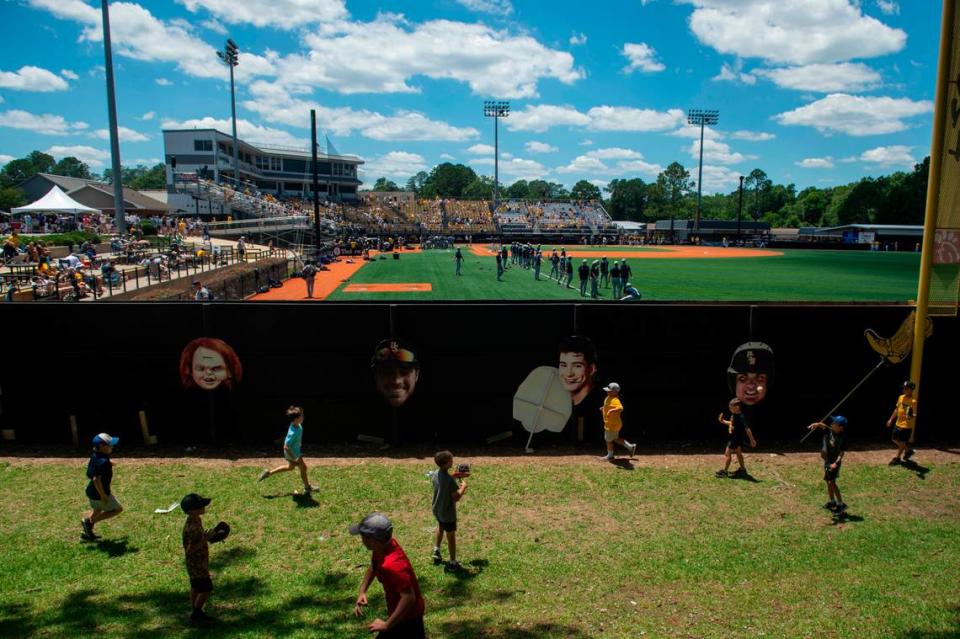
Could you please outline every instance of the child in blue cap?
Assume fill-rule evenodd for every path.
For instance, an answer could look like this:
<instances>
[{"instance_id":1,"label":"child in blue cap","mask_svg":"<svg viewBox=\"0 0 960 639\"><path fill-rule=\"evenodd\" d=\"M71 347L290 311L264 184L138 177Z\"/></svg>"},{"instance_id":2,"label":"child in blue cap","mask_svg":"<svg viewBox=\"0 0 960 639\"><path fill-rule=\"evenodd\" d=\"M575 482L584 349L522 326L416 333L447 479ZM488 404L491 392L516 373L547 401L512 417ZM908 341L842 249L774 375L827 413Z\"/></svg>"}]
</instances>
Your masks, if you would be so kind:
<instances>
[{"instance_id":1,"label":"child in blue cap","mask_svg":"<svg viewBox=\"0 0 960 639\"><path fill-rule=\"evenodd\" d=\"M120 439L105 433L100 433L93 438L92 443L94 448L86 470L86 475L89 481L85 491L91 507L91 511L82 520L83 531L81 537L84 541L92 541L100 538L94 532L94 526L97 522L117 516L124 510L111 491L113 473L110 455Z\"/></svg>"},{"instance_id":2,"label":"child in blue cap","mask_svg":"<svg viewBox=\"0 0 960 639\"><path fill-rule=\"evenodd\" d=\"M836 482L840 472L846 438L844 432L848 421L844 416L829 416L824 422L817 422L810 425L808 429L822 428L826 431L823 436L821 450L824 466L824 480L827 485L829 501L823 507L839 515L845 512L847 507L843 500Z\"/></svg>"}]
</instances>

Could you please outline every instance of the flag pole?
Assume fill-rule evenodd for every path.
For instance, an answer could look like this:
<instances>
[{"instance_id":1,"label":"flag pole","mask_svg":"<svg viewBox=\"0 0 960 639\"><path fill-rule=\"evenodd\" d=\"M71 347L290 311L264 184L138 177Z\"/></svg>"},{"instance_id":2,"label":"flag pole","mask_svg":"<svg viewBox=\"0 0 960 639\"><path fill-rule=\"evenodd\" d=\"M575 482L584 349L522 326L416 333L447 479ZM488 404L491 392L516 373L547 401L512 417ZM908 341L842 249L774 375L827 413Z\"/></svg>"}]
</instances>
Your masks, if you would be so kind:
<instances>
[{"instance_id":1,"label":"flag pole","mask_svg":"<svg viewBox=\"0 0 960 639\"><path fill-rule=\"evenodd\" d=\"M949 78L954 42L953 42L956 0L943 0L940 45L934 107L930 161L924 223L919 281L918 288L910 374L917 386L915 397L919 398L921 372L929 302L930 283L934 249L945 133L947 116L947 103L949 91Z\"/></svg>"}]
</instances>

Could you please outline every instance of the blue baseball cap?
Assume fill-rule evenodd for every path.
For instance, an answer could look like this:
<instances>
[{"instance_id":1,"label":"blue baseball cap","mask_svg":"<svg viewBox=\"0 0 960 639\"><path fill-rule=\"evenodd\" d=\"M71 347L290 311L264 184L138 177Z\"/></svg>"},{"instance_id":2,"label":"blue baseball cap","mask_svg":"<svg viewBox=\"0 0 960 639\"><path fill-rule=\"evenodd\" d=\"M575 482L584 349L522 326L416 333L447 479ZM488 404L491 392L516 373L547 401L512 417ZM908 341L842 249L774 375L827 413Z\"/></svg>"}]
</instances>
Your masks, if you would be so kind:
<instances>
[{"instance_id":1,"label":"blue baseball cap","mask_svg":"<svg viewBox=\"0 0 960 639\"><path fill-rule=\"evenodd\" d=\"M119 437L113 437L106 433L100 433L93 438L92 443L95 446L106 444L106 445L115 446L119 443Z\"/></svg>"},{"instance_id":2,"label":"blue baseball cap","mask_svg":"<svg viewBox=\"0 0 960 639\"><path fill-rule=\"evenodd\" d=\"M838 416L831 417L831 424L837 424L843 427L847 427L847 419L843 416Z\"/></svg>"}]
</instances>

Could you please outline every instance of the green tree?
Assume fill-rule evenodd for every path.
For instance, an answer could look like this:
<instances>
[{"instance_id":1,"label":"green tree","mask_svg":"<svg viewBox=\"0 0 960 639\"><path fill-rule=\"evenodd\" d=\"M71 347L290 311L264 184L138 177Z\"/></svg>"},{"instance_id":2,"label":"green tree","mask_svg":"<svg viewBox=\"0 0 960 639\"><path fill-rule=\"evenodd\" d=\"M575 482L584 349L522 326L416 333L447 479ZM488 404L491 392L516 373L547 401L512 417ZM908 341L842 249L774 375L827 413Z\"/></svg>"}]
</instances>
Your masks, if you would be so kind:
<instances>
[{"instance_id":1,"label":"green tree","mask_svg":"<svg viewBox=\"0 0 960 639\"><path fill-rule=\"evenodd\" d=\"M570 196L575 199L582 200L600 200L602 196L600 188L588 181L583 179L578 181L570 191Z\"/></svg>"},{"instance_id":2,"label":"green tree","mask_svg":"<svg viewBox=\"0 0 960 639\"><path fill-rule=\"evenodd\" d=\"M85 179L92 179L92 175L87 164L84 163L77 158L72 156L68 156L61 159L50 172L55 175Z\"/></svg>"},{"instance_id":3,"label":"green tree","mask_svg":"<svg viewBox=\"0 0 960 639\"><path fill-rule=\"evenodd\" d=\"M473 169L461 164L443 163L433 168L422 188L423 195L430 197L438 195L442 197L461 197L467 186L475 180L477 176Z\"/></svg>"},{"instance_id":4,"label":"green tree","mask_svg":"<svg viewBox=\"0 0 960 639\"><path fill-rule=\"evenodd\" d=\"M683 207L683 198L693 193L694 182L690 179L690 173L679 162L674 162L658 175L656 184L661 196L664 206L669 209L669 213L671 220L690 206Z\"/></svg>"},{"instance_id":5,"label":"green tree","mask_svg":"<svg viewBox=\"0 0 960 639\"><path fill-rule=\"evenodd\" d=\"M16 185L39 173L51 173L56 165L55 159L50 155L35 150L25 157L8 162L0 172L0 185L7 186Z\"/></svg>"},{"instance_id":6,"label":"green tree","mask_svg":"<svg viewBox=\"0 0 960 639\"><path fill-rule=\"evenodd\" d=\"M493 196L493 179L487 176L479 176L465 188L462 195L465 199L478 200L490 200Z\"/></svg>"},{"instance_id":7,"label":"green tree","mask_svg":"<svg viewBox=\"0 0 960 639\"><path fill-rule=\"evenodd\" d=\"M530 197L528 181L521 179L515 182L508 187L505 192L506 197L513 199L525 199Z\"/></svg>"},{"instance_id":8,"label":"green tree","mask_svg":"<svg viewBox=\"0 0 960 639\"><path fill-rule=\"evenodd\" d=\"M642 179L638 178L631 179L613 179L604 189L610 194L609 205L609 212L614 219L637 221L644 221L648 197L648 188Z\"/></svg>"},{"instance_id":9,"label":"green tree","mask_svg":"<svg viewBox=\"0 0 960 639\"><path fill-rule=\"evenodd\" d=\"M27 203L27 199L23 190L15 186L2 186L0 189L0 210L7 211L15 207L21 206Z\"/></svg>"},{"instance_id":10,"label":"green tree","mask_svg":"<svg viewBox=\"0 0 960 639\"><path fill-rule=\"evenodd\" d=\"M383 177L379 177L372 187L372 191L379 192L386 192L401 191L400 187L394 182Z\"/></svg>"},{"instance_id":11,"label":"green tree","mask_svg":"<svg viewBox=\"0 0 960 639\"><path fill-rule=\"evenodd\" d=\"M751 211L754 219L759 219L762 215L764 201L763 203L762 194L769 190L772 184L766 173L757 167L747 176L744 182L744 188L748 190L753 190L754 194L754 199Z\"/></svg>"},{"instance_id":12,"label":"green tree","mask_svg":"<svg viewBox=\"0 0 960 639\"><path fill-rule=\"evenodd\" d=\"M159 163L149 169L143 166L138 166L135 170L134 174L129 176L124 175L124 185L137 190L163 190L166 186L166 167L163 163Z\"/></svg>"}]
</instances>

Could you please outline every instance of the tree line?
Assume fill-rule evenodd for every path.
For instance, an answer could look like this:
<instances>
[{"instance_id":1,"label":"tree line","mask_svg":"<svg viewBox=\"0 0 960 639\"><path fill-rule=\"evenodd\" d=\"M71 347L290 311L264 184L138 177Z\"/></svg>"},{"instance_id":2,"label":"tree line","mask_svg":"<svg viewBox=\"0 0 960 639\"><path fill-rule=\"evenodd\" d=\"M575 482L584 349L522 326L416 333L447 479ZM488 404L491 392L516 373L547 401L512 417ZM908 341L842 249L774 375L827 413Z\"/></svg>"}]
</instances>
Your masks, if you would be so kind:
<instances>
[{"instance_id":1,"label":"tree line","mask_svg":"<svg viewBox=\"0 0 960 639\"><path fill-rule=\"evenodd\" d=\"M94 180L112 183L112 169L106 168L101 175L92 172L87 164L72 156L65 157L58 161L51 155L35 150L24 157L10 161L0 169L0 210L7 210L27 203L26 193L16 185L40 173ZM121 181L123 186L137 190L162 190L166 188L165 164L159 163L152 167L140 165L133 167L122 167Z\"/></svg>"},{"instance_id":2,"label":"tree line","mask_svg":"<svg viewBox=\"0 0 960 639\"><path fill-rule=\"evenodd\" d=\"M739 188L729 192L701 196L701 219L734 220L740 213L743 219L768 222L773 227L832 226L858 223L919 225L923 223L930 156L910 171L899 171L880 177L866 177L848 184L821 188L809 187L798 191L794 184L775 184L762 169L756 168L744 177L742 200ZM620 178L610 181L603 189L586 180L579 180L569 191L561 184L540 180L519 180L501 187L501 199L562 199L600 200L613 218L618 220L647 221L670 218L687 219L695 217L697 205L696 183L687 169L679 162L673 162L649 182L639 178ZM428 199L443 197L470 199L493 199L493 179L478 174L468 166L448 162L437 165L429 172L421 171L408 179L404 187L381 176L374 184L373 191L407 191Z\"/></svg>"}]
</instances>

